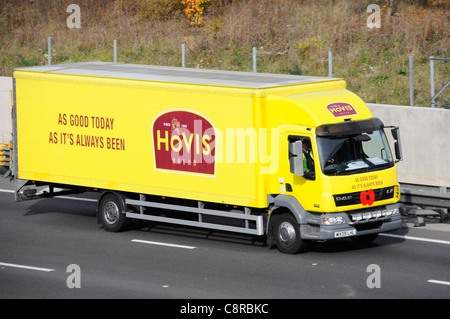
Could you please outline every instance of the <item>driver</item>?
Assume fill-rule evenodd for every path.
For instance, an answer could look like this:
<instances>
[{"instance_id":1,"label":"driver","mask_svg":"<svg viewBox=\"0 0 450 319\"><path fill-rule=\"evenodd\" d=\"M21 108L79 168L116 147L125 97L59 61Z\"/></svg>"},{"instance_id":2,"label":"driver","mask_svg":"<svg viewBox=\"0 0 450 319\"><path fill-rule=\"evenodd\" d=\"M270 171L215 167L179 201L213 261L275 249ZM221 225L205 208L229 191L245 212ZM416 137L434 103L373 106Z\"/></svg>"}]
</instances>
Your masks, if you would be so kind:
<instances>
[{"instance_id":1,"label":"driver","mask_svg":"<svg viewBox=\"0 0 450 319\"><path fill-rule=\"evenodd\" d=\"M306 139L302 141L303 155L303 164L304 172L314 172L314 156L311 147L311 143L309 139Z\"/></svg>"}]
</instances>

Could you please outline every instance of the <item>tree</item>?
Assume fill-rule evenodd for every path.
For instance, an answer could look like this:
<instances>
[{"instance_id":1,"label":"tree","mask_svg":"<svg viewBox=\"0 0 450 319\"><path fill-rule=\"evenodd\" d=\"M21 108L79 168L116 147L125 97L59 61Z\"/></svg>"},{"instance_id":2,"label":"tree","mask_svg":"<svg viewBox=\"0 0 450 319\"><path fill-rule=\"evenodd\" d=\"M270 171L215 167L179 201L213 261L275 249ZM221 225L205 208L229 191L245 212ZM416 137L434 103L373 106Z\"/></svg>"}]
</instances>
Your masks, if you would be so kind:
<instances>
[{"instance_id":1,"label":"tree","mask_svg":"<svg viewBox=\"0 0 450 319\"><path fill-rule=\"evenodd\" d=\"M202 17L206 6L210 1L211 0L182 0L182 4L184 5L184 12L190 22L191 25L195 25L199 26L202 25L203 19Z\"/></svg>"}]
</instances>

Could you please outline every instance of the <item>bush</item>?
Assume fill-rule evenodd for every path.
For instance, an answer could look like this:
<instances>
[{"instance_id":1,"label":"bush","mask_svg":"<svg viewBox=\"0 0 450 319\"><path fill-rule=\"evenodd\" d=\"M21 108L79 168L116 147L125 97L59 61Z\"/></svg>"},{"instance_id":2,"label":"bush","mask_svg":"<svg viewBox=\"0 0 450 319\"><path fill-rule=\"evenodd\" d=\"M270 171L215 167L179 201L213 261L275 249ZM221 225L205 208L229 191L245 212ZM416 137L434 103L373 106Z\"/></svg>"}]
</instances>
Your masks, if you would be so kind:
<instances>
[{"instance_id":1,"label":"bush","mask_svg":"<svg viewBox=\"0 0 450 319\"><path fill-rule=\"evenodd\" d=\"M163 20L168 19L174 16L182 13L183 7L181 0L139 0L135 2L137 2L138 16L141 18L145 18L159 20Z\"/></svg>"}]
</instances>

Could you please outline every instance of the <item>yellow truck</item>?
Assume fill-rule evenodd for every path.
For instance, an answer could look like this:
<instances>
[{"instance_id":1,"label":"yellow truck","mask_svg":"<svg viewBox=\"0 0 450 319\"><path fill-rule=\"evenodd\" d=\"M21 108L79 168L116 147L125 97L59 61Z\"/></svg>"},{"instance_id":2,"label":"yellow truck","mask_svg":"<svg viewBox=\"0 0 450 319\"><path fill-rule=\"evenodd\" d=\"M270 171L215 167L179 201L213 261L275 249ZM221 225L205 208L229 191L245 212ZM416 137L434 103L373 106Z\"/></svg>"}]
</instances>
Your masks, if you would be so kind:
<instances>
[{"instance_id":1,"label":"yellow truck","mask_svg":"<svg viewBox=\"0 0 450 319\"><path fill-rule=\"evenodd\" d=\"M106 231L120 231L126 228L130 220L138 219L265 236L268 244L277 246L281 252L295 253L305 250L308 242L349 237L358 242L370 242L381 232L395 230L401 226L398 202L400 195L395 163L402 158L398 127L385 127L380 119L374 117L361 99L346 89L345 80L333 78L238 72L98 62L87 62L15 69L13 76L13 174L16 179L16 201L90 191L98 192L98 219ZM385 129L391 129L396 155L392 155Z\"/></svg>"}]
</instances>

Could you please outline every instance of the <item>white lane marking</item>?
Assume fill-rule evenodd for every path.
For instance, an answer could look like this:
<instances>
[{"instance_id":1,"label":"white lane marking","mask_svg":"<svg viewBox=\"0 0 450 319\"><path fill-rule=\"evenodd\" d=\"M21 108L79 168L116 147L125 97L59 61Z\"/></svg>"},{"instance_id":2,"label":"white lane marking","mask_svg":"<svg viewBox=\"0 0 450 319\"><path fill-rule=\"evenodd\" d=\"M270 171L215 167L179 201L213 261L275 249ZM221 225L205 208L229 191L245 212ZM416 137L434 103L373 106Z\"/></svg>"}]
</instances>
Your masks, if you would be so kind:
<instances>
[{"instance_id":1,"label":"white lane marking","mask_svg":"<svg viewBox=\"0 0 450 319\"><path fill-rule=\"evenodd\" d=\"M437 280L429 280L426 282L432 283L446 285L450 285L450 282L443 281Z\"/></svg>"},{"instance_id":2,"label":"white lane marking","mask_svg":"<svg viewBox=\"0 0 450 319\"><path fill-rule=\"evenodd\" d=\"M11 193L15 193L15 191L13 190L0 189L0 192Z\"/></svg>"},{"instance_id":3,"label":"white lane marking","mask_svg":"<svg viewBox=\"0 0 450 319\"><path fill-rule=\"evenodd\" d=\"M449 244L450 246L450 241L441 240L433 239L418 237L409 236L390 234L384 233L380 233L379 235L388 237L399 238L404 239L421 241L437 243L444 244Z\"/></svg>"},{"instance_id":4,"label":"white lane marking","mask_svg":"<svg viewBox=\"0 0 450 319\"><path fill-rule=\"evenodd\" d=\"M47 272L51 272L56 270L52 269L38 267L23 265L7 263L4 263L0 262L0 266L4 266L9 267L18 268L32 270Z\"/></svg>"},{"instance_id":5,"label":"white lane marking","mask_svg":"<svg viewBox=\"0 0 450 319\"><path fill-rule=\"evenodd\" d=\"M148 244L164 246L177 248L190 249L195 249L198 248L193 246L179 245L173 244L160 242L150 241L141 240L137 239L133 239L132 242Z\"/></svg>"}]
</instances>

